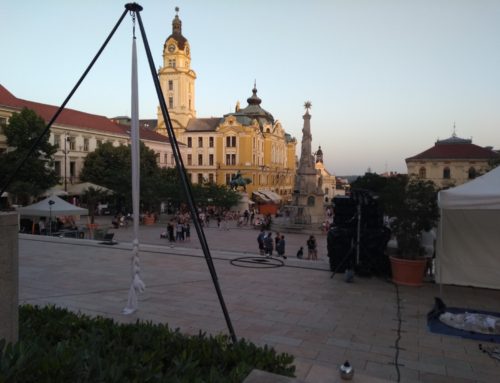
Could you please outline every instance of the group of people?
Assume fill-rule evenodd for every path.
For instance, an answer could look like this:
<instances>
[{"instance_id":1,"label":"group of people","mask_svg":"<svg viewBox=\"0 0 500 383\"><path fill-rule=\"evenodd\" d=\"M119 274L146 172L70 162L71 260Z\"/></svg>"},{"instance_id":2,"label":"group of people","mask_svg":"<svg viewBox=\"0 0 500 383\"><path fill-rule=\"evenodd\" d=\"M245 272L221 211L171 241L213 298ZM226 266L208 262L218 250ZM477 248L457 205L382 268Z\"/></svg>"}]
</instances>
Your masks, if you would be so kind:
<instances>
[{"instance_id":1,"label":"group of people","mask_svg":"<svg viewBox=\"0 0 500 383\"><path fill-rule=\"evenodd\" d=\"M180 219L176 219L172 218L167 225L167 230L160 235L161 238L165 238L169 240L169 242L184 241L190 241L190 225L189 220Z\"/></svg>"},{"instance_id":2,"label":"group of people","mask_svg":"<svg viewBox=\"0 0 500 383\"><path fill-rule=\"evenodd\" d=\"M263 228L257 236L258 247L260 255L265 255L266 257L270 257L273 255L273 251L276 251L278 257L282 257L287 260L287 256L285 254L285 236L277 232L273 240L272 232L266 232ZM317 260L317 242L313 234L309 238L306 243L308 251L306 260ZM296 254L297 258L302 259L304 256L303 251L303 247L300 247Z\"/></svg>"},{"instance_id":3,"label":"group of people","mask_svg":"<svg viewBox=\"0 0 500 383\"><path fill-rule=\"evenodd\" d=\"M276 251L278 257L282 257L285 259L287 258L285 254L285 237L278 232L273 240L272 232L265 233L267 232L262 228L257 238L258 245L260 254L269 257L273 256L273 251Z\"/></svg>"}]
</instances>

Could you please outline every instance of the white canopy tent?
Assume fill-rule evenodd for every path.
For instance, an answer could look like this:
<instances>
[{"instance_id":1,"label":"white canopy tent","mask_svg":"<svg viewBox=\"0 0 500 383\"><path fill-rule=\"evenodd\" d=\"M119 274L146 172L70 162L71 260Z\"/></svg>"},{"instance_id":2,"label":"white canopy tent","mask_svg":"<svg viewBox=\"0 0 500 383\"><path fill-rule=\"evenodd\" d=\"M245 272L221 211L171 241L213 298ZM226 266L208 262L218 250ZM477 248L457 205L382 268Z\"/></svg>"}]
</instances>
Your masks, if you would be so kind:
<instances>
[{"instance_id":1,"label":"white canopy tent","mask_svg":"<svg viewBox=\"0 0 500 383\"><path fill-rule=\"evenodd\" d=\"M47 217L52 216L64 215L68 216L73 215L88 215L88 209L81 208L69 203L55 195L52 195L40 201L28 206L19 208L18 211L20 215L29 216ZM54 203L50 203L51 200Z\"/></svg>"},{"instance_id":2,"label":"white canopy tent","mask_svg":"<svg viewBox=\"0 0 500 383\"><path fill-rule=\"evenodd\" d=\"M437 263L436 279L438 283L500 289L500 232L498 224L500 220L500 166L474 180L460 186L439 192L438 203L441 210L441 217L436 259Z\"/></svg>"}]
</instances>

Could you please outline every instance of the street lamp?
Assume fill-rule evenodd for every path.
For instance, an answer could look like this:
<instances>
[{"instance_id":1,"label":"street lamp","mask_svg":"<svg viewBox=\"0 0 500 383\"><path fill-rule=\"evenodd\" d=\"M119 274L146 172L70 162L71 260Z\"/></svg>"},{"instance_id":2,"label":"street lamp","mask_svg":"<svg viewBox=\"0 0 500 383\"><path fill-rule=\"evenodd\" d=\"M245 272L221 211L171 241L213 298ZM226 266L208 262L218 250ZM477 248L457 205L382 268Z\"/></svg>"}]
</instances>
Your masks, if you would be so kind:
<instances>
[{"instance_id":1,"label":"street lamp","mask_svg":"<svg viewBox=\"0 0 500 383\"><path fill-rule=\"evenodd\" d=\"M67 192L67 154L68 152L67 147L67 143L70 142L70 137L68 137L67 133L65 133L64 146L64 191Z\"/></svg>"},{"instance_id":2,"label":"street lamp","mask_svg":"<svg viewBox=\"0 0 500 383\"><path fill-rule=\"evenodd\" d=\"M49 206L49 236L53 235L52 234L52 205L56 204L55 203L53 200L49 200L48 202Z\"/></svg>"}]
</instances>

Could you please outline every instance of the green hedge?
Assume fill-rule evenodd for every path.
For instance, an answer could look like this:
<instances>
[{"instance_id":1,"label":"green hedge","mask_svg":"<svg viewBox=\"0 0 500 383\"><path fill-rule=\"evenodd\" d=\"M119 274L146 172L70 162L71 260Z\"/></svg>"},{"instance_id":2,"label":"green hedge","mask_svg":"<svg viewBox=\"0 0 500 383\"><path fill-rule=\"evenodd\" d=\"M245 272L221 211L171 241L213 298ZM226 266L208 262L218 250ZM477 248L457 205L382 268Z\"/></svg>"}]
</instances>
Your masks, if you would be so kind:
<instances>
[{"instance_id":1,"label":"green hedge","mask_svg":"<svg viewBox=\"0 0 500 383\"><path fill-rule=\"evenodd\" d=\"M8 382L175 382L241 382L255 368L287 376L294 375L293 357L287 354L277 354L273 348L257 346L243 339L234 344L227 335L208 336L200 332L199 336L187 336L165 325L139 321L134 324L117 324L113 320L100 317L93 318L51 306L41 308L36 306L25 305L20 307L20 341L13 346L0 339L0 383Z\"/></svg>"}]
</instances>

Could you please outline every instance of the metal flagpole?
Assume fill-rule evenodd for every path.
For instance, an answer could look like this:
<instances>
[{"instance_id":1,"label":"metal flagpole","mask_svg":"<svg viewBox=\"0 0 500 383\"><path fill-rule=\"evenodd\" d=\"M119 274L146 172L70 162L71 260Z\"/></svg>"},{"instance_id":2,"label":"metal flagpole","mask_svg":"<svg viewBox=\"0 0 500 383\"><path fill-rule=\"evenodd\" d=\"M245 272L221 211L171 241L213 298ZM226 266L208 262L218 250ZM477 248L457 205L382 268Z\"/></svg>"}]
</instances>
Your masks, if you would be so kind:
<instances>
[{"instance_id":1,"label":"metal flagpole","mask_svg":"<svg viewBox=\"0 0 500 383\"><path fill-rule=\"evenodd\" d=\"M168 112L157 74L149 45L140 14L142 7L136 3L130 3L125 5L126 9L136 14L139 25L153 80L162 112L173 153L183 189L186 197L191 214L193 218L193 223L197 232L212 279L226 322L232 340L236 343L237 339L224 300L206 238L200 223L197 217L197 213L191 188L187 178L179 148Z\"/></svg>"},{"instance_id":2,"label":"metal flagpole","mask_svg":"<svg viewBox=\"0 0 500 383\"><path fill-rule=\"evenodd\" d=\"M135 13L133 13L133 33L132 56L131 96L131 147L132 169L132 199L133 221L133 231L134 235L132 252L133 252L131 268L132 278L131 285L129 290L127 306L123 310L123 314L131 314L137 310L138 306L138 300L137 295L145 290L145 285L140 276L139 249L139 224L140 176L140 148L139 125L138 90L137 59L135 28Z\"/></svg>"}]
</instances>

